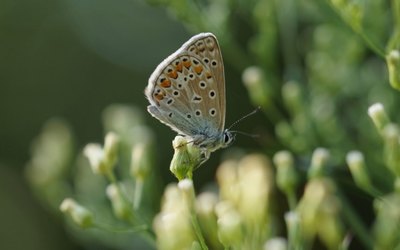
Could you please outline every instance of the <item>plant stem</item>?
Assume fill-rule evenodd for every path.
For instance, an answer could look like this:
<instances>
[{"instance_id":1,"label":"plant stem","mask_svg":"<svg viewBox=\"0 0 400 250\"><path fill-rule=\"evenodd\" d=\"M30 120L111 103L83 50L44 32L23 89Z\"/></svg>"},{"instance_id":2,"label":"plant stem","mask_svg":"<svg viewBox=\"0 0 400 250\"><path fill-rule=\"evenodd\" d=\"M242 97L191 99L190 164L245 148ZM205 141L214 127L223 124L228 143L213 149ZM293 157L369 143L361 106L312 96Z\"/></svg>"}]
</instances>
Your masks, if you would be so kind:
<instances>
[{"instance_id":1,"label":"plant stem","mask_svg":"<svg viewBox=\"0 0 400 250\"><path fill-rule=\"evenodd\" d=\"M355 234L359 237L360 241L367 249L372 247L373 245L372 238L370 234L368 232L365 226L360 219L357 214L351 206L349 206L349 203L345 196L338 191L338 196L341 200L342 202L341 203L343 207L343 211L344 217L347 221L350 226L354 231Z\"/></svg>"},{"instance_id":2,"label":"plant stem","mask_svg":"<svg viewBox=\"0 0 400 250\"><path fill-rule=\"evenodd\" d=\"M191 215L191 220L193 228L195 232L197 238L200 244L202 250L208 250L208 248L205 242L205 240L200 228L200 226L195 212L194 209L191 209L190 213Z\"/></svg>"},{"instance_id":3,"label":"plant stem","mask_svg":"<svg viewBox=\"0 0 400 250\"><path fill-rule=\"evenodd\" d=\"M326 0L327 3L334 11L343 21L345 23L358 35L363 39L370 49L371 49L378 55L383 58L385 58L386 54L383 48L382 48L377 44L367 35L365 31L361 26L361 24L359 27L352 24L342 11L333 5L330 0Z\"/></svg>"}]
</instances>

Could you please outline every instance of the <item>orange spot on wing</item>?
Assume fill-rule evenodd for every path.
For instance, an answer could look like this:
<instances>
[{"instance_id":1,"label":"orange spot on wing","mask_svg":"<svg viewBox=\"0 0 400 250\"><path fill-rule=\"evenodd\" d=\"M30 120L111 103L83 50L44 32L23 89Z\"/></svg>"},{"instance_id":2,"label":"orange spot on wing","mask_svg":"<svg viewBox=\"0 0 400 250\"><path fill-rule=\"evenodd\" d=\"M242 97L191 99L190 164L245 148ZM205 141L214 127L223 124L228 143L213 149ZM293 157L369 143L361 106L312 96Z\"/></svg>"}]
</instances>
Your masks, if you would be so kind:
<instances>
[{"instance_id":1,"label":"orange spot on wing","mask_svg":"<svg viewBox=\"0 0 400 250\"><path fill-rule=\"evenodd\" d=\"M208 79L212 78L212 76L210 72L207 72L206 75L207 80Z\"/></svg>"},{"instance_id":2,"label":"orange spot on wing","mask_svg":"<svg viewBox=\"0 0 400 250\"><path fill-rule=\"evenodd\" d=\"M160 84L161 87L165 88L169 88L171 85L171 81L167 79L163 79Z\"/></svg>"},{"instance_id":3,"label":"orange spot on wing","mask_svg":"<svg viewBox=\"0 0 400 250\"><path fill-rule=\"evenodd\" d=\"M161 94L155 94L154 97L159 101L163 100L164 96Z\"/></svg>"},{"instance_id":4,"label":"orange spot on wing","mask_svg":"<svg viewBox=\"0 0 400 250\"><path fill-rule=\"evenodd\" d=\"M171 78L176 79L178 76L177 72L174 70L170 72L169 71L168 76Z\"/></svg>"},{"instance_id":5,"label":"orange spot on wing","mask_svg":"<svg viewBox=\"0 0 400 250\"><path fill-rule=\"evenodd\" d=\"M182 72L183 65L182 67L182 62L179 62L176 66L176 68L175 66L176 71L181 72Z\"/></svg>"},{"instance_id":6,"label":"orange spot on wing","mask_svg":"<svg viewBox=\"0 0 400 250\"><path fill-rule=\"evenodd\" d=\"M199 76L203 70L203 68L200 64L199 66L195 66L194 69L195 73L196 72Z\"/></svg>"},{"instance_id":7,"label":"orange spot on wing","mask_svg":"<svg viewBox=\"0 0 400 250\"><path fill-rule=\"evenodd\" d=\"M184 60L183 64L187 69L191 66L191 62L189 60L185 62Z\"/></svg>"}]
</instances>

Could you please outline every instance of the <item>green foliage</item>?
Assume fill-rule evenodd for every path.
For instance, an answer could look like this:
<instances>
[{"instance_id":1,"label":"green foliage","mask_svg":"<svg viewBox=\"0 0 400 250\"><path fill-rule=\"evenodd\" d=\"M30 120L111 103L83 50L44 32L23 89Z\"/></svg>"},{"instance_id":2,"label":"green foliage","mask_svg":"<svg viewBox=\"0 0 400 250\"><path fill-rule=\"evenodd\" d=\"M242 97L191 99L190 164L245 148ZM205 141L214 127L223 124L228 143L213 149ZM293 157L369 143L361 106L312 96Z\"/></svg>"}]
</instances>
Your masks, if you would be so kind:
<instances>
[{"instance_id":1,"label":"green foliage","mask_svg":"<svg viewBox=\"0 0 400 250\"><path fill-rule=\"evenodd\" d=\"M395 249L400 247L399 224L400 131L399 127L400 87L399 39L400 21L399 1L370 0L364 1L352 0L298 1L292 0L224 1L161 1L153 0L148 2L164 7L193 32L210 31L218 37L225 61L237 75L242 75L242 81L254 106L260 106L274 132L264 130L260 140L263 146L256 155L241 153L222 162L216 174L217 190L201 192L196 197L192 180L196 182L196 173L192 173L200 161L200 153L194 148L176 150L170 169L179 180L179 184L170 184L165 190L159 211L157 201L161 200L157 169L166 165L154 166L154 134L142 121L142 112L125 106L112 106L104 112L105 144L89 144L84 151L89 160L74 156L72 133L62 121L50 122L33 146L32 159L27 167L27 175L37 196L54 211L65 197L69 197L61 208L77 224L88 229L82 230L70 224L71 230L83 243L90 239L115 248L126 249L131 244L146 239L142 247L165 249L349 249L355 247L369 249ZM372 224L360 213L363 209L353 198L355 190L362 190L365 203L371 208L368 217L374 217ZM287 205L281 203L280 195L287 200ZM268 158L273 158L274 170Z\"/></svg>"}]
</instances>

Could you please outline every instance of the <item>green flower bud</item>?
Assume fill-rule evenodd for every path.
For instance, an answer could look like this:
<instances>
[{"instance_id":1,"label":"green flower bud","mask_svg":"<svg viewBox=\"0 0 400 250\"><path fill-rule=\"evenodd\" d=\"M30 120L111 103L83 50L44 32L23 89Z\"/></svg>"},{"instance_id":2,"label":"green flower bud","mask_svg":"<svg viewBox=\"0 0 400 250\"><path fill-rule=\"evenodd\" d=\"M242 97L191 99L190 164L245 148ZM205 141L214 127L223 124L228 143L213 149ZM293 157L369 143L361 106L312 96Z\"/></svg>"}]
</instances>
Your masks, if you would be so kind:
<instances>
[{"instance_id":1,"label":"green flower bud","mask_svg":"<svg viewBox=\"0 0 400 250\"><path fill-rule=\"evenodd\" d=\"M131 206L127 201L121 192L121 189L116 185L118 184L109 184L106 190L107 197L110 199L112 205L114 214L117 218L127 220L131 218L132 214L132 210Z\"/></svg>"},{"instance_id":2,"label":"green flower bud","mask_svg":"<svg viewBox=\"0 0 400 250\"><path fill-rule=\"evenodd\" d=\"M131 176L135 178L137 180L142 180L146 179L150 172L151 171L152 161L151 157L152 153L152 149L149 144L143 143L138 143L133 147L131 157L131 165L130 170Z\"/></svg>"},{"instance_id":3,"label":"green flower bud","mask_svg":"<svg viewBox=\"0 0 400 250\"><path fill-rule=\"evenodd\" d=\"M382 133L382 131L385 126L390 123L390 121L384 109L384 106L380 103L376 103L372 105L371 105L368 110L368 113L376 127L379 133Z\"/></svg>"},{"instance_id":4,"label":"green flower bud","mask_svg":"<svg viewBox=\"0 0 400 250\"><path fill-rule=\"evenodd\" d=\"M234 209L233 205L229 202L219 202L216 207L216 213L218 217L217 223L218 225L218 237L220 241L226 249L230 247L240 249L242 242L243 237L242 226L242 222L240 214Z\"/></svg>"},{"instance_id":5,"label":"green flower bud","mask_svg":"<svg viewBox=\"0 0 400 250\"><path fill-rule=\"evenodd\" d=\"M364 157L362 153L358 151L352 151L347 154L346 161L349 167L350 171L357 186L361 188L366 190L370 190L372 187L370 179L367 172L365 164Z\"/></svg>"},{"instance_id":6,"label":"green flower bud","mask_svg":"<svg viewBox=\"0 0 400 250\"><path fill-rule=\"evenodd\" d=\"M112 132L108 132L105 137L104 150L104 160L105 164L111 168L113 168L117 162L118 156L119 137L114 133Z\"/></svg>"},{"instance_id":7,"label":"green flower bud","mask_svg":"<svg viewBox=\"0 0 400 250\"><path fill-rule=\"evenodd\" d=\"M392 50L386 57L386 61L388 69L389 75L389 81L392 87L398 90L400 90L400 52L397 50Z\"/></svg>"},{"instance_id":8,"label":"green flower bud","mask_svg":"<svg viewBox=\"0 0 400 250\"><path fill-rule=\"evenodd\" d=\"M400 129L397 125L393 124L389 124L384 127L383 131L384 141L384 155L386 163L390 170L399 177L400 175Z\"/></svg>"},{"instance_id":9,"label":"green flower bud","mask_svg":"<svg viewBox=\"0 0 400 250\"><path fill-rule=\"evenodd\" d=\"M196 201L196 210L198 214L199 222L207 242L209 242L211 249L220 249L222 248L221 244L218 239L218 233L217 218L215 212L215 208L218 201L218 197L215 193L207 192L203 192L197 196Z\"/></svg>"},{"instance_id":10,"label":"green flower bud","mask_svg":"<svg viewBox=\"0 0 400 250\"><path fill-rule=\"evenodd\" d=\"M87 228L93 226L93 216L91 212L86 208L79 204L74 200L71 198L68 198L64 199L60 206L60 209L63 213L68 214L77 225L83 228Z\"/></svg>"},{"instance_id":11,"label":"green flower bud","mask_svg":"<svg viewBox=\"0 0 400 250\"><path fill-rule=\"evenodd\" d=\"M302 111L302 110L304 106L302 92L299 83L294 81L289 81L284 84L282 88L282 94L284 102L286 106L290 111L292 115Z\"/></svg>"},{"instance_id":12,"label":"green flower bud","mask_svg":"<svg viewBox=\"0 0 400 250\"><path fill-rule=\"evenodd\" d=\"M181 136L176 136L173 142L174 151L175 150L173 158L170 165L170 170L175 176L179 180L186 178L192 178L193 172L195 169L208 159L209 155L209 151L206 151L196 146L192 143L187 141L187 139Z\"/></svg>"},{"instance_id":13,"label":"green flower bud","mask_svg":"<svg viewBox=\"0 0 400 250\"><path fill-rule=\"evenodd\" d=\"M269 84L266 82L264 74L261 68L254 66L245 69L242 75L242 80L249 93L251 101L256 106L269 107L271 98L269 97L270 93Z\"/></svg>"},{"instance_id":14,"label":"green flower bud","mask_svg":"<svg viewBox=\"0 0 400 250\"><path fill-rule=\"evenodd\" d=\"M276 166L277 171L276 178L277 182L277 186L285 193L287 194L294 193L296 189L298 182L299 177L297 172L294 166L293 158L289 151L280 151L274 155L273 161Z\"/></svg>"},{"instance_id":15,"label":"green flower bud","mask_svg":"<svg viewBox=\"0 0 400 250\"><path fill-rule=\"evenodd\" d=\"M317 148L313 153L311 163L311 165L308 171L308 174L309 178L313 178L323 176L323 172L329 159L330 155L329 151L327 149L323 148Z\"/></svg>"},{"instance_id":16,"label":"green flower bud","mask_svg":"<svg viewBox=\"0 0 400 250\"><path fill-rule=\"evenodd\" d=\"M399 232L398 228L400 223L400 195L397 193L392 193L382 198L376 199L374 203L374 207L376 210L376 218L373 226L374 244L374 249L397 249L399 242Z\"/></svg>"}]
</instances>

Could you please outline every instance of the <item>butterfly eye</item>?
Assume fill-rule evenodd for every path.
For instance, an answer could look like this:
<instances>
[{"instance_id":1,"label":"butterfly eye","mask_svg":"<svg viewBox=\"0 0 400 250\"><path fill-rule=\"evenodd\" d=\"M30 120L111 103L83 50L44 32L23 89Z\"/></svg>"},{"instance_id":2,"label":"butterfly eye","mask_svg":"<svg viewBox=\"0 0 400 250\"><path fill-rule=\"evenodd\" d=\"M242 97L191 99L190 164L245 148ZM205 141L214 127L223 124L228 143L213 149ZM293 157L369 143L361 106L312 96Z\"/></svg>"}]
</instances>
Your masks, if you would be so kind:
<instances>
[{"instance_id":1,"label":"butterfly eye","mask_svg":"<svg viewBox=\"0 0 400 250\"><path fill-rule=\"evenodd\" d=\"M228 135L230 134L225 133L224 136L224 143L227 144L231 139L232 138Z\"/></svg>"},{"instance_id":2,"label":"butterfly eye","mask_svg":"<svg viewBox=\"0 0 400 250\"><path fill-rule=\"evenodd\" d=\"M222 147L226 147L228 146L234 141L235 137L235 136L230 133L229 131L225 131L224 134L224 139L223 137L224 146Z\"/></svg>"}]
</instances>

